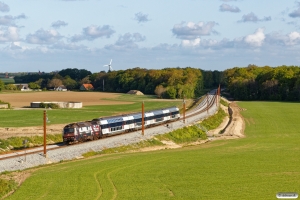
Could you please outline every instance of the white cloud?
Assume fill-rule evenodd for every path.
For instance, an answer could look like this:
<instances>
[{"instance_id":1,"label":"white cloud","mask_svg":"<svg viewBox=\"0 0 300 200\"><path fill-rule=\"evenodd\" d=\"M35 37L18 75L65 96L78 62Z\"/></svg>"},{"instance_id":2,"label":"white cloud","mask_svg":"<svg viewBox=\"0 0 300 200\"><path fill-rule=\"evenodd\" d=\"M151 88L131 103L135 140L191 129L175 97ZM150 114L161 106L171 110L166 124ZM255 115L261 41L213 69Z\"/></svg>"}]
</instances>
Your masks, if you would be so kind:
<instances>
[{"instance_id":1,"label":"white cloud","mask_svg":"<svg viewBox=\"0 0 300 200\"><path fill-rule=\"evenodd\" d=\"M290 45L294 45L299 44L300 40L300 33L295 31L294 31L289 34L288 35L288 40L287 44Z\"/></svg>"},{"instance_id":2,"label":"white cloud","mask_svg":"<svg viewBox=\"0 0 300 200\"><path fill-rule=\"evenodd\" d=\"M11 25L15 25L15 20L20 19L24 19L26 18L25 14L20 14L22 15L14 16L8 15L0 16L0 25L11 26Z\"/></svg>"},{"instance_id":3,"label":"white cloud","mask_svg":"<svg viewBox=\"0 0 300 200\"><path fill-rule=\"evenodd\" d=\"M3 12L8 12L10 9L8 5L2 2L0 2L0 11Z\"/></svg>"},{"instance_id":4,"label":"white cloud","mask_svg":"<svg viewBox=\"0 0 300 200\"><path fill-rule=\"evenodd\" d=\"M180 24L175 24L172 30L173 34L177 36L176 37L181 39L185 39L189 40L198 38L200 36L206 35L210 35L213 33L218 33L213 29L216 24L218 23L211 21L206 23L204 22L197 22L199 23L189 22L187 23L183 22Z\"/></svg>"},{"instance_id":5,"label":"white cloud","mask_svg":"<svg viewBox=\"0 0 300 200\"><path fill-rule=\"evenodd\" d=\"M135 18L133 18L139 22L137 23L148 22L149 21L148 16L147 14L144 14L140 12L135 14Z\"/></svg>"},{"instance_id":6,"label":"white cloud","mask_svg":"<svg viewBox=\"0 0 300 200\"><path fill-rule=\"evenodd\" d=\"M0 28L0 42L10 42L17 41L19 40L19 36L17 27L15 27L11 26L11 27Z\"/></svg>"},{"instance_id":7,"label":"white cloud","mask_svg":"<svg viewBox=\"0 0 300 200\"><path fill-rule=\"evenodd\" d=\"M106 45L105 47L106 49L115 50L119 50L134 49L138 48L137 42L141 42L145 40L146 38L139 33L135 33L131 34L132 33L126 33L118 38L114 45Z\"/></svg>"},{"instance_id":8,"label":"white cloud","mask_svg":"<svg viewBox=\"0 0 300 200\"><path fill-rule=\"evenodd\" d=\"M83 45L78 45L71 43L65 43L60 41L54 44L49 48L53 49L66 50L77 50L86 49L87 47Z\"/></svg>"},{"instance_id":9,"label":"white cloud","mask_svg":"<svg viewBox=\"0 0 300 200\"><path fill-rule=\"evenodd\" d=\"M250 13L242 16L242 20L238 21L239 22L254 22L254 23L258 22L267 21L271 21L272 17L271 19L271 16L266 17L262 18L261 19L256 16L253 12Z\"/></svg>"},{"instance_id":10,"label":"white cloud","mask_svg":"<svg viewBox=\"0 0 300 200\"><path fill-rule=\"evenodd\" d=\"M52 23L51 27L55 28L59 28L63 26L67 26L69 24L63 21L59 20L57 21Z\"/></svg>"},{"instance_id":11,"label":"white cloud","mask_svg":"<svg viewBox=\"0 0 300 200\"><path fill-rule=\"evenodd\" d=\"M247 43L252 46L259 47L261 46L265 39L264 29L260 28L253 34L251 34L245 37L244 40Z\"/></svg>"},{"instance_id":12,"label":"white cloud","mask_svg":"<svg viewBox=\"0 0 300 200\"><path fill-rule=\"evenodd\" d=\"M227 12L225 11L237 13L240 12L240 9L237 7L232 6L227 4L224 4L220 5L220 6L219 10L223 12Z\"/></svg>"},{"instance_id":13,"label":"white cloud","mask_svg":"<svg viewBox=\"0 0 300 200\"><path fill-rule=\"evenodd\" d=\"M71 39L72 42L77 42L83 40L89 40L91 41L96 39L99 38L103 37L110 38L111 35L115 33L111 26L107 25L101 26L103 27L99 26L91 25L91 26L84 28L83 29L82 34L76 35L74 35Z\"/></svg>"},{"instance_id":14,"label":"white cloud","mask_svg":"<svg viewBox=\"0 0 300 200\"><path fill-rule=\"evenodd\" d=\"M49 30L39 29L33 34L29 34L26 36L26 40L28 43L37 44L51 44L56 42L62 38L62 36L55 30Z\"/></svg>"},{"instance_id":15,"label":"white cloud","mask_svg":"<svg viewBox=\"0 0 300 200\"><path fill-rule=\"evenodd\" d=\"M193 40L182 40L182 46L187 47L199 46L200 44L200 40L201 42L200 38L197 38Z\"/></svg>"},{"instance_id":16,"label":"white cloud","mask_svg":"<svg viewBox=\"0 0 300 200\"><path fill-rule=\"evenodd\" d=\"M300 8L298 8L298 9L289 14L289 16L293 18L300 17Z\"/></svg>"}]
</instances>

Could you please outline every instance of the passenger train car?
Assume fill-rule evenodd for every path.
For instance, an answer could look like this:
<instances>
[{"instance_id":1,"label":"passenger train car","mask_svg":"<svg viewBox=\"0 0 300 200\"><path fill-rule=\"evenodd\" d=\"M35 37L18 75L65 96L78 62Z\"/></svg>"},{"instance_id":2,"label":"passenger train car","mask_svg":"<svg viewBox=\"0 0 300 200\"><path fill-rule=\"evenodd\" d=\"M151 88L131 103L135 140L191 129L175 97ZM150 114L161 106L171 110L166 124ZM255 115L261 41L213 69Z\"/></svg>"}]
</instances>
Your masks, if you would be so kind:
<instances>
[{"instance_id":1,"label":"passenger train car","mask_svg":"<svg viewBox=\"0 0 300 200\"><path fill-rule=\"evenodd\" d=\"M65 126L63 132L63 142L68 143L78 142L97 139L113 135L137 130L142 128L142 113L134 113L132 114L120 115L116 116L99 118L93 119L92 121L73 123ZM144 124L145 128L153 126L178 120L180 118L179 109L176 107L172 107L168 108L149 111L144 113Z\"/></svg>"}]
</instances>

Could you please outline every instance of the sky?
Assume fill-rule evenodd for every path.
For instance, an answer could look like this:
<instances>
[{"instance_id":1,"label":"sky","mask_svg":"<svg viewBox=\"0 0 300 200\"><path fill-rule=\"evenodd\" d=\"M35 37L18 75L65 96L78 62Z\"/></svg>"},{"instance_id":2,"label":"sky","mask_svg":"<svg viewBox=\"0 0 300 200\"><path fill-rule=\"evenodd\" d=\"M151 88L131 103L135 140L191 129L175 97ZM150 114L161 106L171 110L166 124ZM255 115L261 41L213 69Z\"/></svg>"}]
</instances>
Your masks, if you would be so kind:
<instances>
[{"instance_id":1,"label":"sky","mask_svg":"<svg viewBox=\"0 0 300 200\"><path fill-rule=\"evenodd\" d=\"M107 64L112 60L112 70L124 70L136 67L150 69L158 69L178 67L182 68L187 67L197 68L205 70L217 70L221 71L235 67L246 67L250 64L261 66L299 65L300 57L300 1L288 0L280 1L266 0L152 0L27 0L0 0L0 72L50 72L70 68L85 69L94 73L108 70Z\"/></svg>"}]
</instances>

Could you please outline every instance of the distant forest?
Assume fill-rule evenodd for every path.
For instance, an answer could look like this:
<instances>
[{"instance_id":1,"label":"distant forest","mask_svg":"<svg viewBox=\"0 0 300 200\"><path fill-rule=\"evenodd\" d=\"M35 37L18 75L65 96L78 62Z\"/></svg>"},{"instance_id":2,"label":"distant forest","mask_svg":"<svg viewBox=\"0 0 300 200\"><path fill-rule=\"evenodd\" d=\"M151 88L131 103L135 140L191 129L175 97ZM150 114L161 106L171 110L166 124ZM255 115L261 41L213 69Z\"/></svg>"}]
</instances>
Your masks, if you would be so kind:
<instances>
[{"instance_id":1,"label":"distant forest","mask_svg":"<svg viewBox=\"0 0 300 200\"><path fill-rule=\"evenodd\" d=\"M30 83L29 87L33 89L45 89L54 88L64 84L70 90L78 90L81 84L90 83L94 86L95 90L109 92L121 92L125 93L131 90L139 90L145 94L155 94L161 98L195 98L200 96L212 89L216 89L220 83L221 89L225 89L223 94L227 94L235 100L264 100L287 101L300 101L300 68L297 66L259 67L254 65L250 65L246 67L237 67L221 71L210 71L187 67L185 68L167 68L159 70L137 68L107 72L103 71L93 74L89 71L82 69L64 69L55 74L34 74L18 76L14 78L16 83Z\"/></svg>"},{"instance_id":2,"label":"distant forest","mask_svg":"<svg viewBox=\"0 0 300 200\"><path fill-rule=\"evenodd\" d=\"M224 70L224 82L228 91L233 98L237 100L263 100L286 101L300 101L300 68L297 66L287 66L271 67L267 66L263 67L258 67L254 65L250 65L245 68L240 68L236 67L231 69Z\"/></svg>"}]
</instances>

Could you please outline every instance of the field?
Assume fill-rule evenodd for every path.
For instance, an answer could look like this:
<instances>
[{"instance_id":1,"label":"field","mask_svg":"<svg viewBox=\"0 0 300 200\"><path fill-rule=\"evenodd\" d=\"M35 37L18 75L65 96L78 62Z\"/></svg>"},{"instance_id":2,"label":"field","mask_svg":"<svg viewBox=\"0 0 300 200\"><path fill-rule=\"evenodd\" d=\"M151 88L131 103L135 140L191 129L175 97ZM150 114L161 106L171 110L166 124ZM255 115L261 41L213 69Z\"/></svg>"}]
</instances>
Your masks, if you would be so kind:
<instances>
[{"instance_id":1,"label":"field","mask_svg":"<svg viewBox=\"0 0 300 200\"><path fill-rule=\"evenodd\" d=\"M5 93L0 93L0 100L10 103L13 108L30 107L30 103L32 102L61 101L66 102L70 101L77 102L82 102L83 106L96 105L106 105L125 104L129 104L132 102L127 102L125 101L121 103L118 101L104 100L107 99L112 99L121 95L117 93L90 92L75 92L69 91L65 92L53 91L44 91L42 92L27 92Z\"/></svg>"},{"instance_id":2,"label":"field","mask_svg":"<svg viewBox=\"0 0 300 200\"><path fill-rule=\"evenodd\" d=\"M5 93L0 93L0 100L10 103L14 110L0 109L0 138L5 138L13 136L20 136L43 133L43 115L44 109L34 109L28 108L31 102L56 101L68 101L83 102L83 108L79 109L47 109L47 115L50 122L47 125L47 132L51 134L60 134L63 127L68 123L91 120L103 116L109 116L127 113L130 112L141 112L141 107L143 100L145 105L145 111L149 110L173 106L182 107L182 100L162 100L158 99L154 96L148 95L139 96L126 94L94 92L62 92L50 91L46 92L27 92Z\"/></svg>"},{"instance_id":3,"label":"field","mask_svg":"<svg viewBox=\"0 0 300 200\"><path fill-rule=\"evenodd\" d=\"M241 139L229 140L218 140L196 146L189 146L181 149L134 153L127 153L104 155L85 160L62 163L31 170L32 174L16 192L7 199L111 199L220 199L276 199L276 192L295 192L300 193L300 126L299 103L259 102L238 102L239 106L246 110L241 112L246 122L245 137Z\"/></svg>"},{"instance_id":4,"label":"field","mask_svg":"<svg viewBox=\"0 0 300 200\"><path fill-rule=\"evenodd\" d=\"M13 78L0 78L0 80L4 82L6 84L14 84L15 82Z\"/></svg>"}]
</instances>

